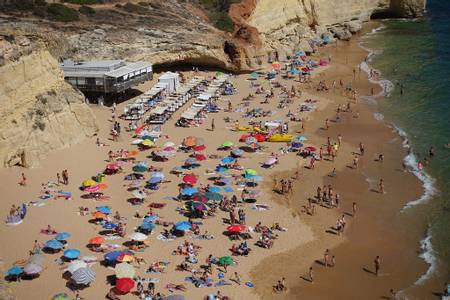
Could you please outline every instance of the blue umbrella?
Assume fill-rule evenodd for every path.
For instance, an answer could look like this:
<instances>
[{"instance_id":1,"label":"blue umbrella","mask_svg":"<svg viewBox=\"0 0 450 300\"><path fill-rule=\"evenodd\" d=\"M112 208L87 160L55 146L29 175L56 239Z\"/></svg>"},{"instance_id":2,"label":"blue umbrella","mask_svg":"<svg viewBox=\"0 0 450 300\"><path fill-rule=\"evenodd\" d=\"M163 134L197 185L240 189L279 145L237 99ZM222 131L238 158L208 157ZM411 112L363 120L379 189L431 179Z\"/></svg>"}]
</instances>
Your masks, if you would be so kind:
<instances>
[{"instance_id":1,"label":"blue umbrella","mask_svg":"<svg viewBox=\"0 0 450 300\"><path fill-rule=\"evenodd\" d=\"M230 156L228 156L224 158L221 161L221 163L225 164L229 164L235 161L235 158Z\"/></svg>"},{"instance_id":2,"label":"blue umbrella","mask_svg":"<svg viewBox=\"0 0 450 300\"><path fill-rule=\"evenodd\" d=\"M152 230L157 226L152 223L146 222L145 222L139 226L140 229L145 230Z\"/></svg>"},{"instance_id":3,"label":"blue umbrella","mask_svg":"<svg viewBox=\"0 0 450 300\"><path fill-rule=\"evenodd\" d=\"M240 149L235 149L231 151L231 154L238 157L242 156L244 153L244 151Z\"/></svg>"},{"instance_id":4,"label":"blue umbrella","mask_svg":"<svg viewBox=\"0 0 450 300\"><path fill-rule=\"evenodd\" d=\"M300 148L304 146L302 143L298 142L292 142L291 146L292 148L296 148L296 149Z\"/></svg>"},{"instance_id":5,"label":"blue umbrella","mask_svg":"<svg viewBox=\"0 0 450 300\"><path fill-rule=\"evenodd\" d=\"M207 192L206 191L205 196L207 199L208 200L217 201L221 201L223 199L223 195L219 194L220 193Z\"/></svg>"},{"instance_id":6,"label":"blue umbrella","mask_svg":"<svg viewBox=\"0 0 450 300\"><path fill-rule=\"evenodd\" d=\"M155 215L149 215L151 216L146 216L143 221L145 223L150 223L155 221L159 219L159 216Z\"/></svg>"},{"instance_id":7,"label":"blue umbrella","mask_svg":"<svg viewBox=\"0 0 450 300\"><path fill-rule=\"evenodd\" d=\"M161 178L161 180L165 178L165 175L161 172L153 172L151 175L152 178L155 177Z\"/></svg>"},{"instance_id":8,"label":"blue umbrella","mask_svg":"<svg viewBox=\"0 0 450 300\"><path fill-rule=\"evenodd\" d=\"M194 158L188 158L187 160L186 158L185 164L187 165L194 164L198 164L198 160Z\"/></svg>"},{"instance_id":9,"label":"blue umbrella","mask_svg":"<svg viewBox=\"0 0 450 300\"><path fill-rule=\"evenodd\" d=\"M233 188L229 186L225 186L223 189L225 192L230 193L230 192L234 192L234 189Z\"/></svg>"},{"instance_id":10,"label":"blue umbrella","mask_svg":"<svg viewBox=\"0 0 450 300\"><path fill-rule=\"evenodd\" d=\"M55 240L60 241L65 241L72 235L68 232L61 232L56 235Z\"/></svg>"},{"instance_id":11,"label":"blue umbrella","mask_svg":"<svg viewBox=\"0 0 450 300\"><path fill-rule=\"evenodd\" d=\"M81 253L80 252L79 250L75 249L68 249L64 251L64 255L63 256L70 259L75 259L79 257Z\"/></svg>"},{"instance_id":12,"label":"blue umbrella","mask_svg":"<svg viewBox=\"0 0 450 300\"><path fill-rule=\"evenodd\" d=\"M186 221L180 221L175 224L175 229L176 229L180 231L186 231L192 228L192 224L190 222Z\"/></svg>"},{"instance_id":13,"label":"blue umbrella","mask_svg":"<svg viewBox=\"0 0 450 300\"><path fill-rule=\"evenodd\" d=\"M106 214L110 214L111 212L111 208L108 206L98 206L100 207L96 207L96 210L99 212Z\"/></svg>"},{"instance_id":14,"label":"blue umbrella","mask_svg":"<svg viewBox=\"0 0 450 300\"><path fill-rule=\"evenodd\" d=\"M65 246L62 243L56 240L50 240L46 242L45 245L46 248L55 249L55 250L57 249L61 249Z\"/></svg>"},{"instance_id":15,"label":"blue umbrella","mask_svg":"<svg viewBox=\"0 0 450 300\"><path fill-rule=\"evenodd\" d=\"M114 251L108 253L104 255L104 259L108 261L115 261L117 258L118 257L124 252L120 251L116 251L118 250Z\"/></svg>"},{"instance_id":16,"label":"blue umbrella","mask_svg":"<svg viewBox=\"0 0 450 300\"><path fill-rule=\"evenodd\" d=\"M199 189L192 187L188 187L183 189L182 188L181 193L182 195L191 196L199 191L197 190Z\"/></svg>"},{"instance_id":17,"label":"blue umbrella","mask_svg":"<svg viewBox=\"0 0 450 300\"><path fill-rule=\"evenodd\" d=\"M301 135L302 136L298 136L294 138L294 142L295 141L303 142L307 140L307 138L305 136Z\"/></svg>"},{"instance_id":18,"label":"blue umbrella","mask_svg":"<svg viewBox=\"0 0 450 300\"><path fill-rule=\"evenodd\" d=\"M104 229L111 230L117 227L118 225L114 223L106 223L102 226Z\"/></svg>"},{"instance_id":19,"label":"blue umbrella","mask_svg":"<svg viewBox=\"0 0 450 300\"><path fill-rule=\"evenodd\" d=\"M15 266L11 268L7 271L6 275L7 274L9 276L17 276L23 273L24 272L22 268L17 266Z\"/></svg>"},{"instance_id":20,"label":"blue umbrella","mask_svg":"<svg viewBox=\"0 0 450 300\"><path fill-rule=\"evenodd\" d=\"M153 184L160 183L162 180L162 178L158 177L151 177L148 181L148 183Z\"/></svg>"},{"instance_id":21,"label":"blue umbrella","mask_svg":"<svg viewBox=\"0 0 450 300\"><path fill-rule=\"evenodd\" d=\"M228 172L228 168L221 166L217 167L216 167L215 171L219 173L223 173L222 174L226 172L227 170Z\"/></svg>"},{"instance_id":22,"label":"blue umbrella","mask_svg":"<svg viewBox=\"0 0 450 300\"><path fill-rule=\"evenodd\" d=\"M209 192L218 193L221 191L221 188L216 186L211 187L209 188Z\"/></svg>"}]
</instances>

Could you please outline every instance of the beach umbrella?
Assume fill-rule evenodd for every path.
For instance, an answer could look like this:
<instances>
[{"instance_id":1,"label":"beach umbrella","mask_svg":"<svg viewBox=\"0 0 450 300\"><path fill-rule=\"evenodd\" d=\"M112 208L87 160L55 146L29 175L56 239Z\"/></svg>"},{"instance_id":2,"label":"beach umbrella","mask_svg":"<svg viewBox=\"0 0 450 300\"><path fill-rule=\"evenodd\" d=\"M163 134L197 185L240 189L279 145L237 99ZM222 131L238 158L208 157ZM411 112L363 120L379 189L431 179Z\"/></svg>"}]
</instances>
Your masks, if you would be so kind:
<instances>
[{"instance_id":1,"label":"beach umbrella","mask_svg":"<svg viewBox=\"0 0 450 300\"><path fill-rule=\"evenodd\" d=\"M70 272L72 274L77 270L81 268L85 268L88 267L87 263L81 260L75 260L71 262L65 270L66 271Z\"/></svg>"},{"instance_id":2,"label":"beach umbrella","mask_svg":"<svg viewBox=\"0 0 450 300\"><path fill-rule=\"evenodd\" d=\"M57 249L61 249L65 246L59 241L55 240L50 240L45 243L45 247L48 248L56 250Z\"/></svg>"},{"instance_id":3,"label":"beach umbrella","mask_svg":"<svg viewBox=\"0 0 450 300\"><path fill-rule=\"evenodd\" d=\"M194 158L191 157L191 158L186 159L185 161L185 165L191 165L198 164L198 161Z\"/></svg>"},{"instance_id":4,"label":"beach umbrella","mask_svg":"<svg viewBox=\"0 0 450 300\"><path fill-rule=\"evenodd\" d=\"M97 184L97 182L92 179L88 179L84 181L83 180L82 185L83 187L87 187L92 186Z\"/></svg>"},{"instance_id":5,"label":"beach umbrella","mask_svg":"<svg viewBox=\"0 0 450 300\"><path fill-rule=\"evenodd\" d=\"M195 202L199 202L206 203L208 199L202 194L198 194L200 193L196 194L193 198L194 203Z\"/></svg>"},{"instance_id":6,"label":"beach umbrella","mask_svg":"<svg viewBox=\"0 0 450 300\"><path fill-rule=\"evenodd\" d=\"M100 212L104 214L110 214L111 212L111 208L108 206L98 206L100 207L96 207L96 211Z\"/></svg>"},{"instance_id":7,"label":"beach umbrella","mask_svg":"<svg viewBox=\"0 0 450 300\"><path fill-rule=\"evenodd\" d=\"M199 191L197 190L199 189L192 187L188 187L183 189L182 188L181 193L182 195L191 196Z\"/></svg>"},{"instance_id":8,"label":"beach umbrella","mask_svg":"<svg viewBox=\"0 0 450 300\"><path fill-rule=\"evenodd\" d=\"M60 241L65 241L72 235L68 232L62 232L58 233L55 237L55 240Z\"/></svg>"},{"instance_id":9,"label":"beach umbrella","mask_svg":"<svg viewBox=\"0 0 450 300\"><path fill-rule=\"evenodd\" d=\"M119 257L123 252L124 251L114 250L116 251L112 251L104 255L104 259L108 261L116 261L117 257Z\"/></svg>"},{"instance_id":10,"label":"beach umbrella","mask_svg":"<svg viewBox=\"0 0 450 300\"><path fill-rule=\"evenodd\" d=\"M98 212L94 212L93 215L93 219L106 219L107 215L106 217L106 214L96 211Z\"/></svg>"},{"instance_id":11,"label":"beach umbrella","mask_svg":"<svg viewBox=\"0 0 450 300\"><path fill-rule=\"evenodd\" d=\"M221 146L225 148L228 148L233 146L234 144L234 143L230 141L226 141L224 142L223 142Z\"/></svg>"},{"instance_id":12,"label":"beach umbrella","mask_svg":"<svg viewBox=\"0 0 450 300\"><path fill-rule=\"evenodd\" d=\"M163 151L172 152L176 151L176 148L172 146L169 146L165 147L162 149Z\"/></svg>"},{"instance_id":13,"label":"beach umbrella","mask_svg":"<svg viewBox=\"0 0 450 300\"><path fill-rule=\"evenodd\" d=\"M55 294L52 298L52 300L68 300L69 298L69 296L65 293L57 293L59 294Z\"/></svg>"},{"instance_id":14,"label":"beach umbrella","mask_svg":"<svg viewBox=\"0 0 450 300\"><path fill-rule=\"evenodd\" d=\"M100 236L95 236L97 237L94 237L89 240L89 244L94 245L100 245L104 243L105 241L105 239L104 238Z\"/></svg>"},{"instance_id":15,"label":"beach umbrella","mask_svg":"<svg viewBox=\"0 0 450 300\"><path fill-rule=\"evenodd\" d=\"M224 256L220 258L219 259L219 265L223 266L228 265L232 265L233 263L233 259L229 256Z\"/></svg>"},{"instance_id":16,"label":"beach umbrella","mask_svg":"<svg viewBox=\"0 0 450 300\"><path fill-rule=\"evenodd\" d=\"M131 265L125 262L121 263L120 263L115 266L115 274L118 279L123 278L133 278L135 274L135 268Z\"/></svg>"},{"instance_id":17,"label":"beach umbrella","mask_svg":"<svg viewBox=\"0 0 450 300\"><path fill-rule=\"evenodd\" d=\"M229 186L226 186L222 189L227 193L235 192L234 191L234 189L233 188Z\"/></svg>"},{"instance_id":18,"label":"beach umbrella","mask_svg":"<svg viewBox=\"0 0 450 300\"><path fill-rule=\"evenodd\" d=\"M135 172L142 173L148 171L148 167L147 167L143 165L136 165L134 166L133 166L132 170Z\"/></svg>"},{"instance_id":19,"label":"beach umbrella","mask_svg":"<svg viewBox=\"0 0 450 300\"><path fill-rule=\"evenodd\" d=\"M28 263L36 264L39 265L43 265L45 259L43 255L41 254L33 254L35 255L31 255L27 262Z\"/></svg>"},{"instance_id":20,"label":"beach umbrella","mask_svg":"<svg viewBox=\"0 0 450 300\"><path fill-rule=\"evenodd\" d=\"M193 174L188 174L184 176L182 180L184 180L182 181L188 184L195 185L197 183L198 177Z\"/></svg>"},{"instance_id":21,"label":"beach umbrella","mask_svg":"<svg viewBox=\"0 0 450 300\"><path fill-rule=\"evenodd\" d=\"M121 262L132 262L134 259L134 257L132 253L127 251L123 251L116 259L116 261Z\"/></svg>"},{"instance_id":22,"label":"beach umbrella","mask_svg":"<svg viewBox=\"0 0 450 300\"><path fill-rule=\"evenodd\" d=\"M207 159L205 155L201 154L197 154L196 156L195 154L195 159L198 161L203 161Z\"/></svg>"},{"instance_id":23,"label":"beach umbrella","mask_svg":"<svg viewBox=\"0 0 450 300\"><path fill-rule=\"evenodd\" d=\"M225 177L221 177L217 182L223 184L223 185L227 185L230 184L230 179Z\"/></svg>"},{"instance_id":24,"label":"beach umbrella","mask_svg":"<svg viewBox=\"0 0 450 300\"><path fill-rule=\"evenodd\" d=\"M169 142L164 143L163 147L174 147L175 145L175 143L169 141Z\"/></svg>"},{"instance_id":25,"label":"beach umbrella","mask_svg":"<svg viewBox=\"0 0 450 300\"><path fill-rule=\"evenodd\" d=\"M204 145L199 145L193 148L195 149L193 149L195 152L202 151L206 149L206 146Z\"/></svg>"},{"instance_id":26,"label":"beach umbrella","mask_svg":"<svg viewBox=\"0 0 450 300\"><path fill-rule=\"evenodd\" d=\"M252 72L250 75L251 78L253 79L257 79L258 78L258 74L256 72Z\"/></svg>"},{"instance_id":27,"label":"beach umbrella","mask_svg":"<svg viewBox=\"0 0 450 300\"><path fill-rule=\"evenodd\" d=\"M298 142L292 142L291 145L292 148L296 148L296 149L300 148L304 146L302 143Z\"/></svg>"},{"instance_id":28,"label":"beach umbrella","mask_svg":"<svg viewBox=\"0 0 450 300\"><path fill-rule=\"evenodd\" d=\"M312 146L307 146L309 147L305 147L305 149L306 151L313 152L317 150L316 148Z\"/></svg>"},{"instance_id":29,"label":"beach umbrella","mask_svg":"<svg viewBox=\"0 0 450 300\"><path fill-rule=\"evenodd\" d=\"M216 186L211 186L213 187L209 187L208 191L212 193L219 193L221 190L221 188Z\"/></svg>"},{"instance_id":30,"label":"beach umbrella","mask_svg":"<svg viewBox=\"0 0 450 300\"><path fill-rule=\"evenodd\" d=\"M81 253L78 249L67 249L66 251L65 249L63 256L69 259L75 259L79 257Z\"/></svg>"},{"instance_id":31,"label":"beach umbrella","mask_svg":"<svg viewBox=\"0 0 450 300\"><path fill-rule=\"evenodd\" d=\"M207 192L206 191L205 196L208 200L215 201L221 201L223 199L223 195L222 195L218 193L211 192Z\"/></svg>"},{"instance_id":32,"label":"beach umbrella","mask_svg":"<svg viewBox=\"0 0 450 300\"><path fill-rule=\"evenodd\" d=\"M192 208L196 210L203 211L208 210L209 208L206 204L202 202L197 202L195 201L191 203Z\"/></svg>"},{"instance_id":33,"label":"beach umbrella","mask_svg":"<svg viewBox=\"0 0 450 300\"><path fill-rule=\"evenodd\" d=\"M106 167L107 170L111 170L115 171L120 169L120 166L116 163L109 163L111 164L107 164Z\"/></svg>"},{"instance_id":34,"label":"beach umbrella","mask_svg":"<svg viewBox=\"0 0 450 300\"><path fill-rule=\"evenodd\" d=\"M100 189L101 188L97 185L91 185L93 186L89 186L85 188L84 187L84 191L88 193L94 193L99 191Z\"/></svg>"},{"instance_id":35,"label":"beach umbrella","mask_svg":"<svg viewBox=\"0 0 450 300\"><path fill-rule=\"evenodd\" d=\"M162 172L154 172L152 173L151 174L151 178L160 178L162 182L162 180L166 177L165 176Z\"/></svg>"},{"instance_id":36,"label":"beach umbrella","mask_svg":"<svg viewBox=\"0 0 450 300\"><path fill-rule=\"evenodd\" d=\"M110 230L115 229L118 225L114 223L106 223L101 227L104 229Z\"/></svg>"},{"instance_id":37,"label":"beach umbrella","mask_svg":"<svg viewBox=\"0 0 450 300\"><path fill-rule=\"evenodd\" d=\"M253 175L253 176L257 175L257 171L253 169L246 169L245 172L246 175Z\"/></svg>"},{"instance_id":38,"label":"beach umbrella","mask_svg":"<svg viewBox=\"0 0 450 300\"><path fill-rule=\"evenodd\" d=\"M151 177L147 182L150 184L157 184L161 182L162 180L162 178L158 177Z\"/></svg>"},{"instance_id":39,"label":"beach umbrella","mask_svg":"<svg viewBox=\"0 0 450 300\"><path fill-rule=\"evenodd\" d=\"M101 182L96 186L98 186L100 190L104 190L108 187L106 183L102 182Z\"/></svg>"},{"instance_id":40,"label":"beach umbrella","mask_svg":"<svg viewBox=\"0 0 450 300\"><path fill-rule=\"evenodd\" d=\"M240 157L244 154L244 151L240 149L235 149L231 151L231 153L233 156Z\"/></svg>"},{"instance_id":41,"label":"beach umbrella","mask_svg":"<svg viewBox=\"0 0 450 300\"><path fill-rule=\"evenodd\" d=\"M116 285L115 286L117 290L123 293L127 293L131 291L134 288L135 284L134 280L133 280L130 278L120 278L120 279L116 281Z\"/></svg>"},{"instance_id":42,"label":"beach umbrella","mask_svg":"<svg viewBox=\"0 0 450 300\"><path fill-rule=\"evenodd\" d=\"M149 223L157 221L159 218L159 216L157 215L148 215L150 216L146 216L143 221L145 223Z\"/></svg>"},{"instance_id":43,"label":"beach umbrella","mask_svg":"<svg viewBox=\"0 0 450 300\"><path fill-rule=\"evenodd\" d=\"M272 68L278 70L281 68L281 64L277 61L276 60L273 64L272 62Z\"/></svg>"},{"instance_id":44,"label":"beach umbrella","mask_svg":"<svg viewBox=\"0 0 450 300\"><path fill-rule=\"evenodd\" d=\"M140 199L141 199L141 200L146 198L147 195L142 191L140 190L136 190L132 192L132 194L135 198Z\"/></svg>"},{"instance_id":45,"label":"beach umbrella","mask_svg":"<svg viewBox=\"0 0 450 300\"><path fill-rule=\"evenodd\" d=\"M87 285L93 281L95 280L95 272L91 269L87 267L83 267L85 268L80 268L75 271L74 272L71 277L71 278L76 284Z\"/></svg>"},{"instance_id":46,"label":"beach umbrella","mask_svg":"<svg viewBox=\"0 0 450 300\"><path fill-rule=\"evenodd\" d=\"M221 163L225 164L229 164L235 161L235 158L230 156L228 156L224 158L221 161Z\"/></svg>"},{"instance_id":47,"label":"beach umbrella","mask_svg":"<svg viewBox=\"0 0 450 300\"><path fill-rule=\"evenodd\" d=\"M230 233L235 234L240 233L244 231L245 231L246 227L247 226L243 225L235 224L236 225L231 225L227 227L227 231Z\"/></svg>"},{"instance_id":48,"label":"beach umbrella","mask_svg":"<svg viewBox=\"0 0 450 300\"><path fill-rule=\"evenodd\" d=\"M133 240L136 241L143 241L147 239L148 237L148 236L142 233L138 232L133 232L135 233L130 234L128 237Z\"/></svg>"},{"instance_id":49,"label":"beach umbrella","mask_svg":"<svg viewBox=\"0 0 450 300\"><path fill-rule=\"evenodd\" d=\"M146 147L150 147L154 146L154 142L149 139L145 139L141 142L141 146L142 145Z\"/></svg>"},{"instance_id":50,"label":"beach umbrella","mask_svg":"<svg viewBox=\"0 0 450 300\"><path fill-rule=\"evenodd\" d=\"M17 276L23 273L24 271L21 267L15 266L9 269L8 270L6 274L8 276Z\"/></svg>"},{"instance_id":51,"label":"beach umbrella","mask_svg":"<svg viewBox=\"0 0 450 300\"><path fill-rule=\"evenodd\" d=\"M186 231L191 229L192 228L192 224L190 222L186 221L180 221L175 224L175 229L181 231Z\"/></svg>"},{"instance_id":52,"label":"beach umbrella","mask_svg":"<svg viewBox=\"0 0 450 300\"><path fill-rule=\"evenodd\" d=\"M40 273L43 269L43 267L37 264L32 263L28 263L28 264L24 266L23 270L25 274L32 275Z\"/></svg>"},{"instance_id":53,"label":"beach umbrella","mask_svg":"<svg viewBox=\"0 0 450 300\"><path fill-rule=\"evenodd\" d=\"M146 222L142 223L139 227L139 229L144 230L152 230L157 227L156 226L156 225L152 223L148 222Z\"/></svg>"},{"instance_id":54,"label":"beach umbrella","mask_svg":"<svg viewBox=\"0 0 450 300\"><path fill-rule=\"evenodd\" d=\"M189 147L194 147L196 144L196 138L192 136L187 136L189 137L184 138L183 143L184 146Z\"/></svg>"}]
</instances>

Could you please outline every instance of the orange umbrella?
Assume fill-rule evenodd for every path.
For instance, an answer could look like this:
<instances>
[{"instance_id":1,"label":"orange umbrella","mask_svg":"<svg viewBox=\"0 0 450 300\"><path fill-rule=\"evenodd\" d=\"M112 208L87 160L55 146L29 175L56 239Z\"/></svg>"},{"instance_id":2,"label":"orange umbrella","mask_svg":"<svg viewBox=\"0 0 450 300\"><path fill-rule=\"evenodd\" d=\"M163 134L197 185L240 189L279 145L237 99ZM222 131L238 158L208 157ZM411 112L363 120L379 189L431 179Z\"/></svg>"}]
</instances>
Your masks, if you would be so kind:
<instances>
[{"instance_id":1,"label":"orange umbrella","mask_svg":"<svg viewBox=\"0 0 450 300\"><path fill-rule=\"evenodd\" d=\"M194 147L196 144L196 138L192 136L190 136L186 137L183 141L183 145L185 145L187 147Z\"/></svg>"},{"instance_id":2,"label":"orange umbrella","mask_svg":"<svg viewBox=\"0 0 450 300\"><path fill-rule=\"evenodd\" d=\"M131 255L127 253L123 253L117 257L116 260L120 262L132 262L134 259L135 258Z\"/></svg>"},{"instance_id":3,"label":"orange umbrella","mask_svg":"<svg viewBox=\"0 0 450 300\"><path fill-rule=\"evenodd\" d=\"M135 150L130 151L128 153L128 157L132 157L138 155L139 153L139 151Z\"/></svg>"},{"instance_id":4,"label":"orange umbrella","mask_svg":"<svg viewBox=\"0 0 450 300\"><path fill-rule=\"evenodd\" d=\"M100 190L104 190L108 187L106 183L99 183L98 186Z\"/></svg>"},{"instance_id":5,"label":"orange umbrella","mask_svg":"<svg viewBox=\"0 0 450 300\"><path fill-rule=\"evenodd\" d=\"M97 236L98 237L94 237L89 240L89 244L96 245L101 245L105 241L103 237Z\"/></svg>"},{"instance_id":6,"label":"orange umbrella","mask_svg":"<svg viewBox=\"0 0 450 300\"><path fill-rule=\"evenodd\" d=\"M96 219L105 219L106 217L107 216L103 213L96 211L98 212L93 213L93 218Z\"/></svg>"}]
</instances>

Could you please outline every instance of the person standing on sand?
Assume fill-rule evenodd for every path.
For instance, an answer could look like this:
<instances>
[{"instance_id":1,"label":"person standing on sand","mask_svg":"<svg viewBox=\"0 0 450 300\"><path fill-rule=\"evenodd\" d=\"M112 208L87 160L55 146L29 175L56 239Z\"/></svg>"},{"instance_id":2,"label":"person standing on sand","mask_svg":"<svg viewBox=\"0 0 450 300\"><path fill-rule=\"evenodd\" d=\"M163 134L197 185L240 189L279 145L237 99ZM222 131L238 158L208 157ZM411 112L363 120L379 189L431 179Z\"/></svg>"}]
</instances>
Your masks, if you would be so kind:
<instances>
[{"instance_id":1,"label":"person standing on sand","mask_svg":"<svg viewBox=\"0 0 450 300\"><path fill-rule=\"evenodd\" d=\"M19 185L24 186L28 185L27 184L27 179L24 173L21 173L21 180L19 181Z\"/></svg>"},{"instance_id":2,"label":"person standing on sand","mask_svg":"<svg viewBox=\"0 0 450 300\"><path fill-rule=\"evenodd\" d=\"M331 267L335 267L336 262L334 254L331 259L331 264L330 265Z\"/></svg>"},{"instance_id":3,"label":"person standing on sand","mask_svg":"<svg viewBox=\"0 0 450 300\"><path fill-rule=\"evenodd\" d=\"M309 279L312 284L314 281L313 271L313 267L310 267L309 270Z\"/></svg>"},{"instance_id":4,"label":"person standing on sand","mask_svg":"<svg viewBox=\"0 0 450 300\"><path fill-rule=\"evenodd\" d=\"M358 165L358 158L356 155L353 159L353 169L357 169Z\"/></svg>"},{"instance_id":5,"label":"person standing on sand","mask_svg":"<svg viewBox=\"0 0 450 300\"><path fill-rule=\"evenodd\" d=\"M356 215L357 206L356 202L353 202L352 207L352 217L355 217Z\"/></svg>"},{"instance_id":6,"label":"person standing on sand","mask_svg":"<svg viewBox=\"0 0 450 300\"><path fill-rule=\"evenodd\" d=\"M324 253L324 266L327 267L329 266L329 249L326 249Z\"/></svg>"},{"instance_id":7,"label":"person standing on sand","mask_svg":"<svg viewBox=\"0 0 450 300\"><path fill-rule=\"evenodd\" d=\"M384 187L384 183L383 179L380 179L379 184L379 193L380 193L384 194L385 192Z\"/></svg>"},{"instance_id":8,"label":"person standing on sand","mask_svg":"<svg viewBox=\"0 0 450 300\"><path fill-rule=\"evenodd\" d=\"M338 145L340 148L342 141L342 135L340 134L338 134Z\"/></svg>"},{"instance_id":9,"label":"person standing on sand","mask_svg":"<svg viewBox=\"0 0 450 300\"><path fill-rule=\"evenodd\" d=\"M57 183L59 184L61 181L60 173L57 173Z\"/></svg>"},{"instance_id":10,"label":"person standing on sand","mask_svg":"<svg viewBox=\"0 0 450 300\"><path fill-rule=\"evenodd\" d=\"M381 263L381 259L380 256L376 256L376 258L374 260L375 275L378 276L379 274L380 267Z\"/></svg>"},{"instance_id":11,"label":"person standing on sand","mask_svg":"<svg viewBox=\"0 0 450 300\"><path fill-rule=\"evenodd\" d=\"M363 143L361 142L360 141L359 147L360 155L363 156L365 151L365 148Z\"/></svg>"},{"instance_id":12,"label":"person standing on sand","mask_svg":"<svg viewBox=\"0 0 450 300\"><path fill-rule=\"evenodd\" d=\"M211 131L214 131L215 129L215 121L213 117L211 124Z\"/></svg>"},{"instance_id":13,"label":"person standing on sand","mask_svg":"<svg viewBox=\"0 0 450 300\"><path fill-rule=\"evenodd\" d=\"M325 129L328 130L329 128L329 121L328 117L325 121Z\"/></svg>"}]
</instances>

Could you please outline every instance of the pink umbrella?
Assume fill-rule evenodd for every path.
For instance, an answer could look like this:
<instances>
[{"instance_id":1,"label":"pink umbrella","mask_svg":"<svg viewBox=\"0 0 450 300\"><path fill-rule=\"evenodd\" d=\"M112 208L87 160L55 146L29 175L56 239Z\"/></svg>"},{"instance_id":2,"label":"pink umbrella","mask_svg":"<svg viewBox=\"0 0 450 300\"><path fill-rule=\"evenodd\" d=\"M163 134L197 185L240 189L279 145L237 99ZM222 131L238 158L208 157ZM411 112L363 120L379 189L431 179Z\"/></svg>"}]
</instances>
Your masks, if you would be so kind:
<instances>
[{"instance_id":1,"label":"pink umbrella","mask_svg":"<svg viewBox=\"0 0 450 300\"><path fill-rule=\"evenodd\" d=\"M97 185L93 185L95 186L90 186L85 188L84 191L90 193L94 193L99 191L100 189L101 188Z\"/></svg>"}]
</instances>

